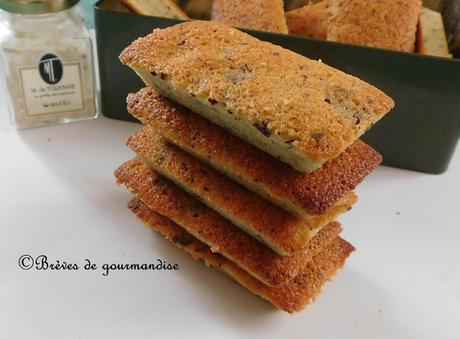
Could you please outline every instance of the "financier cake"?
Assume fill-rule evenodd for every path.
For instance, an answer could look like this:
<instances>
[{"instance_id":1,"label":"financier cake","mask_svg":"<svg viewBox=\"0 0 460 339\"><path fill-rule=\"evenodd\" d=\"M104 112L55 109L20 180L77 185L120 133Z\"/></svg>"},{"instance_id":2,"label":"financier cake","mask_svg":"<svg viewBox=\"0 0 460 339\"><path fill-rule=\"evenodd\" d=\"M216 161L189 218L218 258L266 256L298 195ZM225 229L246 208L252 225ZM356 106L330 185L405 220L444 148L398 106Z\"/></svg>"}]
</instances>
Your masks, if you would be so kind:
<instances>
[{"instance_id":1,"label":"financier cake","mask_svg":"<svg viewBox=\"0 0 460 339\"><path fill-rule=\"evenodd\" d=\"M356 78L317 61L306 58L288 50L257 39L228 26L214 22L194 21L181 24L165 29L158 29L146 37L137 39L121 53L120 60L138 73L145 83L159 90L161 94L183 105L275 157L287 163L299 171L312 171L340 154L394 106L393 100L376 88Z\"/></svg>"},{"instance_id":2,"label":"financier cake","mask_svg":"<svg viewBox=\"0 0 460 339\"><path fill-rule=\"evenodd\" d=\"M307 247L288 256L280 256L247 233L237 227L214 211L161 176L139 159L133 159L120 166L115 173L118 184L124 184L131 192L151 209L171 219L201 241L209 245L214 252L220 253L268 286L278 286L286 284L296 276L314 256L318 247L317 242L329 242L331 230L337 229L336 225L324 228L308 243Z\"/></svg>"},{"instance_id":3,"label":"financier cake","mask_svg":"<svg viewBox=\"0 0 460 339\"><path fill-rule=\"evenodd\" d=\"M237 183L223 175L206 164L181 150L176 146L169 143L152 129L145 127L130 137L127 142L128 146L147 162L149 166L184 190L195 196L199 196L201 201L234 224L261 241L280 255L287 255L304 248L314 235L324 226L334 220L341 214L351 209L351 205L355 203L357 197L351 192L347 193L341 200L324 214L303 218L291 214L241 186Z\"/></svg>"},{"instance_id":4,"label":"financier cake","mask_svg":"<svg viewBox=\"0 0 460 339\"><path fill-rule=\"evenodd\" d=\"M291 34L325 40L327 38L328 22L328 0L324 0L318 3L309 3L303 7L286 12L286 20L290 34Z\"/></svg>"},{"instance_id":5,"label":"financier cake","mask_svg":"<svg viewBox=\"0 0 460 339\"><path fill-rule=\"evenodd\" d=\"M249 1L245 0L213 0L211 15L211 20L217 21L232 26L243 28L287 34L288 28L286 23L283 0L253 0Z\"/></svg>"},{"instance_id":6,"label":"financier cake","mask_svg":"<svg viewBox=\"0 0 460 339\"><path fill-rule=\"evenodd\" d=\"M308 218L314 215L322 215L332 207L348 192L352 190L382 162L381 155L362 141L357 140L336 158L327 162L320 168L310 173L299 172L205 119L182 106L176 104L159 94L156 90L148 87L127 96L127 104L129 113L156 131L169 141L257 194L292 213Z\"/></svg>"},{"instance_id":7,"label":"financier cake","mask_svg":"<svg viewBox=\"0 0 460 339\"><path fill-rule=\"evenodd\" d=\"M221 255L212 251L209 246L198 240L189 233L169 219L151 210L138 199L134 198L129 203L129 207L143 223L160 233L178 247L182 248L197 260L201 260L208 266L218 269L253 293L270 302L278 308L291 313L301 310L318 296L323 285L334 276L337 270L341 268L354 247L337 235L330 243L323 244L314 258L296 278L288 284L280 288L265 285Z\"/></svg>"},{"instance_id":8,"label":"financier cake","mask_svg":"<svg viewBox=\"0 0 460 339\"><path fill-rule=\"evenodd\" d=\"M159 30L134 42L121 53L121 60L139 74L149 86L127 96L127 110L145 125L126 139L127 144L137 155L115 170L116 183L126 186L134 196L127 206L141 221L205 264L218 269L256 295L287 312L298 312L315 299L324 285L344 264L354 247L341 237L342 225L335 219L352 208L356 201L354 190L382 161L381 155L358 138L393 107L393 100L373 86L321 63L259 40L221 23L194 21Z\"/></svg>"},{"instance_id":9,"label":"financier cake","mask_svg":"<svg viewBox=\"0 0 460 339\"><path fill-rule=\"evenodd\" d=\"M328 40L388 49L407 52L413 52L415 45L417 25L421 11L422 0L380 0L376 1L362 0L329 0L329 17L327 37Z\"/></svg>"}]
</instances>

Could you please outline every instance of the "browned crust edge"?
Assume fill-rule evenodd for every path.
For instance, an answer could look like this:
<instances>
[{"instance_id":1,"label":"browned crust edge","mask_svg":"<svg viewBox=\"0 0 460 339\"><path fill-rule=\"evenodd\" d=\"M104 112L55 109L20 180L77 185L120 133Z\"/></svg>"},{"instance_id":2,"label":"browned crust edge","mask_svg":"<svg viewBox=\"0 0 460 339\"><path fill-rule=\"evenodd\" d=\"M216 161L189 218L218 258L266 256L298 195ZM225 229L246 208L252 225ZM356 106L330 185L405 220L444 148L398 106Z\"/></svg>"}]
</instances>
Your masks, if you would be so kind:
<instances>
[{"instance_id":1,"label":"browned crust edge","mask_svg":"<svg viewBox=\"0 0 460 339\"><path fill-rule=\"evenodd\" d=\"M115 172L116 181L120 184L124 184L135 196L141 200L152 210L171 219L196 237L210 246L212 250L225 256L237 264L265 284L271 286L280 286L289 282L306 266L321 246L328 243L340 233L341 225L336 222L332 222L321 230L308 244L307 248L288 256L280 256L257 240L235 226L208 207L170 182L160 176L139 159L133 159L120 166Z\"/></svg>"},{"instance_id":2,"label":"browned crust edge","mask_svg":"<svg viewBox=\"0 0 460 339\"><path fill-rule=\"evenodd\" d=\"M138 92L129 94L127 100L128 112L145 124L149 124L166 138L188 152L193 149L193 155L197 156L221 172L223 166L227 166L234 174L232 178L239 176L244 177L254 183L265 186L267 194L263 196L285 208L281 200L287 200L298 208L289 211L307 216L311 214L323 214L348 192L356 188L382 161L381 155L371 147L359 140L355 142L336 158L327 162L320 168L310 173L302 173L294 170L290 167L210 122L200 116L160 95L156 90L146 87Z\"/></svg>"},{"instance_id":3,"label":"browned crust edge","mask_svg":"<svg viewBox=\"0 0 460 339\"><path fill-rule=\"evenodd\" d=\"M143 127L127 139L127 145L140 156L156 171L192 195L199 196L201 201L239 227L264 243L280 255L286 255L305 248L313 236L325 225L335 220L337 216L351 209L351 205L357 201L353 193L343 198L340 204L331 208L324 215L305 218L293 215L274 205L254 193L249 191L194 157L184 152L176 146L169 143L161 136L150 128Z\"/></svg>"},{"instance_id":4,"label":"browned crust edge","mask_svg":"<svg viewBox=\"0 0 460 339\"><path fill-rule=\"evenodd\" d=\"M300 273L292 282L282 287L268 287L219 254L213 253L209 247L195 238L189 233L169 219L151 210L138 199L134 198L127 204L134 214L148 226L162 234L166 239L174 243L177 247L182 248L197 260L202 260L206 265L220 270L253 293L268 301L278 308L291 313L300 311L317 297L321 291L322 286L334 276L338 269L342 267L350 254L354 251L354 247L339 236L330 244L319 252L305 270Z\"/></svg>"}]
</instances>

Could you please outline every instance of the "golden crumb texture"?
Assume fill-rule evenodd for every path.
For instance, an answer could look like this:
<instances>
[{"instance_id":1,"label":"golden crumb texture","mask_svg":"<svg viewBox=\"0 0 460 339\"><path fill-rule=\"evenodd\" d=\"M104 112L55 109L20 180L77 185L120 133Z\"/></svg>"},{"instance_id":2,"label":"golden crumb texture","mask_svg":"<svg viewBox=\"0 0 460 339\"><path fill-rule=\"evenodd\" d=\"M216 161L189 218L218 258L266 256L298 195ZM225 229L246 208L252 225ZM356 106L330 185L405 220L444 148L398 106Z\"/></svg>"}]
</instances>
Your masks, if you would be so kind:
<instances>
[{"instance_id":1,"label":"golden crumb texture","mask_svg":"<svg viewBox=\"0 0 460 339\"><path fill-rule=\"evenodd\" d=\"M178 6L174 0L120 0L123 4L133 12L139 14L143 15L154 16L186 20L190 19L184 11Z\"/></svg>"},{"instance_id":2,"label":"golden crumb texture","mask_svg":"<svg viewBox=\"0 0 460 339\"><path fill-rule=\"evenodd\" d=\"M400 51L413 52L415 47L416 34L418 21L422 8L421 0L380 0L376 1L362 0L329 0L329 9L328 40L360 45L371 47L376 47Z\"/></svg>"},{"instance_id":3,"label":"golden crumb texture","mask_svg":"<svg viewBox=\"0 0 460 339\"><path fill-rule=\"evenodd\" d=\"M210 246L213 252L220 253L265 284L271 286L279 286L284 285L293 279L306 266L322 247L331 242L341 232L341 225L335 221L325 227L310 241L305 249L294 253L289 256L281 256L276 253L248 234L240 229L192 196L159 175L143 161L137 158L120 166L115 172L115 176L119 184L124 184L131 192L151 209L160 214L171 219L201 241Z\"/></svg>"},{"instance_id":4,"label":"golden crumb texture","mask_svg":"<svg viewBox=\"0 0 460 339\"><path fill-rule=\"evenodd\" d=\"M253 293L273 304L274 306L291 313L300 311L318 296L323 285L334 276L337 270L343 266L347 258L354 249L353 246L338 236L316 254L311 262L289 283L281 287L270 287L265 285L224 257L212 251L210 247L193 236L171 220L153 211L139 199L134 198L129 202L128 206L137 216L145 224L161 234L167 239L190 254L195 260L201 260L208 266L220 270Z\"/></svg>"},{"instance_id":5,"label":"golden crumb texture","mask_svg":"<svg viewBox=\"0 0 460 339\"><path fill-rule=\"evenodd\" d=\"M121 61L136 69L141 69L169 83L171 88L186 89L190 97L198 97L210 107L217 105L224 106L234 123L254 127L254 132L278 144L283 143L295 154L302 154L312 162L319 165L339 155L361 135L394 106L393 100L376 88L354 77L314 60L309 59L275 45L261 41L235 29L219 23L202 21L193 21L162 29L158 29L148 36L138 39L123 51L120 57ZM225 114L218 109L215 114Z\"/></svg>"},{"instance_id":6,"label":"golden crumb texture","mask_svg":"<svg viewBox=\"0 0 460 339\"><path fill-rule=\"evenodd\" d=\"M287 34L288 30L284 13L284 0L254 0L250 1L244 0L214 0L212 5L211 20L216 21L236 27Z\"/></svg>"},{"instance_id":7,"label":"golden crumb texture","mask_svg":"<svg viewBox=\"0 0 460 339\"><path fill-rule=\"evenodd\" d=\"M347 211L356 200L354 196L347 199L347 203L331 209L325 215L303 218L291 214L241 186L196 158L184 152L176 146L169 143L161 136L150 128L144 127L128 138L127 143L129 147L145 160L155 170L191 194L199 196L201 201L230 221L261 241L281 255L288 255L306 247L311 238L324 226L336 219L338 215Z\"/></svg>"},{"instance_id":8,"label":"golden crumb texture","mask_svg":"<svg viewBox=\"0 0 460 339\"><path fill-rule=\"evenodd\" d=\"M286 21L288 26L289 34L291 34L313 38L324 40L327 38L328 22L328 1L322 1L318 3L309 3L303 7L286 12Z\"/></svg>"},{"instance_id":9,"label":"golden crumb texture","mask_svg":"<svg viewBox=\"0 0 460 339\"><path fill-rule=\"evenodd\" d=\"M336 158L327 162L320 168L310 173L304 173L296 171L290 167L189 110L172 102L159 94L156 90L147 87L128 96L127 101L128 112L186 151L206 162L216 169L280 206L296 214L305 216L322 214L335 205L350 191L356 188L359 183L381 163L382 156L362 141L357 140Z\"/></svg>"}]
</instances>

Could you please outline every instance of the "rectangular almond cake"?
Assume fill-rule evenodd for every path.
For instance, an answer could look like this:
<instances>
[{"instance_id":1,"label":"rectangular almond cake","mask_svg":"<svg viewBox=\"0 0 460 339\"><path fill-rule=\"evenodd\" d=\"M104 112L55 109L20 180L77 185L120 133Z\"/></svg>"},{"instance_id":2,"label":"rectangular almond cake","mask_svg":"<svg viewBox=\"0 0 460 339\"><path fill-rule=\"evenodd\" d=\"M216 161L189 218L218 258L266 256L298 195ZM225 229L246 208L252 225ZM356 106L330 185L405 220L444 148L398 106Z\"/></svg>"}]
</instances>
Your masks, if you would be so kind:
<instances>
[{"instance_id":1,"label":"rectangular almond cake","mask_svg":"<svg viewBox=\"0 0 460 339\"><path fill-rule=\"evenodd\" d=\"M162 137L148 128L144 128L128 138L127 145L147 162L150 167L192 195L199 197L201 201L243 230L250 234L281 255L287 255L304 248L315 234L324 226L334 220L341 214L349 210L356 200L356 196L351 192L347 193L335 206L330 208L325 214L303 218L289 213L236 183L199 160L184 152L174 145L170 144Z\"/></svg>"},{"instance_id":2,"label":"rectangular almond cake","mask_svg":"<svg viewBox=\"0 0 460 339\"><path fill-rule=\"evenodd\" d=\"M172 102L151 88L146 88L127 96L128 112L150 127L169 141L195 157L201 160L255 193L292 213L308 218L314 215L322 215L335 205L381 163L382 159L381 155L362 141L357 140L336 158L329 161L318 169L310 173L299 172L249 144L187 109Z\"/></svg>"},{"instance_id":3,"label":"rectangular almond cake","mask_svg":"<svg viewBox=\"0 0 460 339\"><path fill-rule=\"evenodd\" d=\"M128 206L141 221L205 264L218 269L256 295L287 312L298 312L315 299L324 285L344 264L355 248L341 237L342 225L335 219L352 208L358 198L353 191L382 161L381 155L358 138L394 106L393 100L371 85L326 65L257 39L221 23L194 21L159 30L135 41L121 53L120 59L137 73L149 86L127 96L128 112L145 125L126 139L126 144L136 153L136 157L122 164L115 172L116 182L127 187L133 196ZM241 2L216 1L215 10Z\"/></svg>"},{"instance_id":4,"label":"rectangular almond cake","mask_svg":"<svg viewBox=\"0 0 460 339\"><path fill-rule=\"evenodd\" d=\"M151 210L138 199L135 198L129 202L129 207L143 223L162 234L167 239L174 243L178 247L182 248L196 259L201 260L208 266L218 269L253 293L270 302L278 308L291 313L301 310L318 296L323 285L334 276L337 270L341 268L350 254L354 250L353 246L339 236L335 237L331 242L322 246L310 264L290 283L281 287L270 287L265 285L221 255L213 252L209 246L198 240L189 233L169 219Z\"/></svg>"},{"instance_id":5,"label":"rectangular almond cake","mask_svg":"<svg viewBox=\"0 0 460 339\"><path fill-rule=\"evenodd\" d=\"M394 106L393 100L376 88L355 77L351 76L317 61L306 58L293 52L255 38L223 24L212 22L192 21L164 29L157 29L149 35L135 41L121 53L120 60L138 73L145 83L159 90L163 95L181 104L300 171L312 171L340 154Z\"/></svg>"}]
</instances>

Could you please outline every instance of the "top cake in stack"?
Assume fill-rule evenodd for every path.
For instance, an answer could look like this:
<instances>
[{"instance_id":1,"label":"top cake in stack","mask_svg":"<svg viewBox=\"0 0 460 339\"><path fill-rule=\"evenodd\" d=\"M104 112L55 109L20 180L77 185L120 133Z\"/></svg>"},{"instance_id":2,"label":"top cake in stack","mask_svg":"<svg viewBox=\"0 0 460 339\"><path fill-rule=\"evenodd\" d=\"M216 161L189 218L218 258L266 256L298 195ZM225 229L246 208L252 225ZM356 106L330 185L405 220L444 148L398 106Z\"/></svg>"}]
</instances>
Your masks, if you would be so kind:
<instances>
[{"instance_id":1,"label":"top cake in stack","mask_svg":"<svg viewBox=\"0 0 460 339\"><path fill-rule=\"evenodd\" d=\"M127 140L128 146L139 155L116 170L117 181L126 185L137 197L129 206L142 220L209 265L218 262L224 271L252 291L281 308L291 312L301 310L319 291L320 286L342 266L353 247L340 237L341 225L333 221L354 204L356 197L352 191L381 161L381 155L357 138L394 106L393 101L373 86L321 63L256 39L223 24L194 21L159 30L132 43L120 56L121 60L135 70L150 87L128 96L128 111L146 125ZM177 234L185 232L187 241L182 241ZM206 246L203 251L203 255L194 250Z\"/></svg>"},{"instance_id":2,"label":"top cake in stack","mask_svg":"<svg viewBox=\"0 0 460 339\"><path fill-rule=\"evenodd\" d=\"M181 104L300 171L310 172L341 153L394 106L394 102L380 90L354 77L332 68L319 61L311 60L272 44L261 41L228 26L212 22L194 21L175 26L169 29L156 30L151 34L132 43L121 55L121 60L139 74L146 84L158 89L163 95Z\"/></svg>"}]
</instances>

